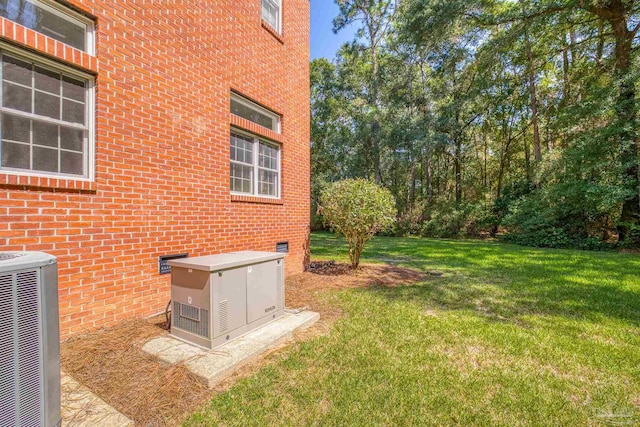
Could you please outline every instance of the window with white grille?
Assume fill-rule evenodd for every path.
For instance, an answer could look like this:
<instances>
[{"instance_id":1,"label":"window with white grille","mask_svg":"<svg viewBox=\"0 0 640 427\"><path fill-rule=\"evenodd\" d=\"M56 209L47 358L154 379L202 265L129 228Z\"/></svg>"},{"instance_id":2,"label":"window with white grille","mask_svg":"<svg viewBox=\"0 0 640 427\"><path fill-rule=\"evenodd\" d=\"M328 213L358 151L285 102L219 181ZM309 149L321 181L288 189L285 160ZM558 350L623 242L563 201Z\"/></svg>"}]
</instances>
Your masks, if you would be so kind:
<instances>
[{"instance_id":1,"label":"window with white grille","mask_svg":"<svg viewBox=\"0 0 640 427\"><path fill-rule=\"evenodd\" d=\"M281 0L262 0L262 19L268 23L271 27L279 33L281 32Z\"/></svg>"},{"instance_id":2,"label":"window with white grille","mask_svg":"<svg viewBox=\"0 0 640 427\"><path fill-rule=\"evenodd\" d=\"M233 131L230 138L230 186L232 193L272 197L276 198L280 197L280 146L270 143L249 134Z\"/></svg>"},{"instance_id":3,"label":"window with white grille","mask_svg":"<svg viewBox=\"0 0 640 427\"><path fill-rule=\"evenodd\" d=\"M92 147L93 97L93 81L91 77L74 72L67 72L65 68L48 61L40 61L27 56L16 55L11 52L0 51L1 62L0 75L1 85L0 108L0 171L30 173L49 176L91 178Z\"/></svg>"}]
</instances>

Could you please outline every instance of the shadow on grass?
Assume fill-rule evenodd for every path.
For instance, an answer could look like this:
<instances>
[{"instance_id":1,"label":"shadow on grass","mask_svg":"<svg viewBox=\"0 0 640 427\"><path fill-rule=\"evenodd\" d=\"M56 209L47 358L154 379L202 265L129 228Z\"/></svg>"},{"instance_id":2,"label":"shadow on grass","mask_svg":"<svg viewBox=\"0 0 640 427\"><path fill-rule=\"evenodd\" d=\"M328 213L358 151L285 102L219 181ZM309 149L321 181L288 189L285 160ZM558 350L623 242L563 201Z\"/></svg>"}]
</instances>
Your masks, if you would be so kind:
<instances>
[{"instance_id":1,"label":"shadow on grass","mask_svg":"<svg viewBox=\"0 0 640 427\"><path fill-rule=\"evenodd\" d=\"M368 290L393 300L410 300L437 307L443 310L473 310L491 319L503 321L529 315L548 315L579 319L596 319L602 316L622 320L634 326L640 326L640 256L626 254L564 250L539 249L481 241L463 241L408 238L374 238L363 255L363 259L396 264L424 271L445 271L449 273L444 277L420 284L398 288L379 287ZM347 249L342 240L327 234L314 235L313 256L339 256Z\"/></svg>"},{"instance_id":2,"label":"shadow on grass","mask_svg":"<svg viewBox=\"0 0 640 427\"><path fill-rule=\"evenodd\" d=\"M624 291L612 286L600 286L586 293L577 288L549 287L543 290L500 286L489 286L477 284L469 285L446 279L432 279L424 283L399 287L378 286L360 290L364 292L372 292L391 301L412 302L445 311L461 310L474 312L494 321L513 321L521 324L523 316L540 315L599 321L603 317L622 320L635 327L640 327L640 299L637 292Z\"/></svg>"}]
</instances>

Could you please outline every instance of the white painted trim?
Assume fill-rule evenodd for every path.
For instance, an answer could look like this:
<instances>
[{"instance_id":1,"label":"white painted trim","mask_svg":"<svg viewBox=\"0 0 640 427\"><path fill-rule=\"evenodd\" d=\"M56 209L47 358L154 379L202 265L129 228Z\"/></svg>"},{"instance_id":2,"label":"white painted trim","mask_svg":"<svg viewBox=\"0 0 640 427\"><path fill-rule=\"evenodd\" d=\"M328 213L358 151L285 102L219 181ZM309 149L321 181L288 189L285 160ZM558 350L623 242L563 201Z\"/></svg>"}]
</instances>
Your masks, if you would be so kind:
<instances>
[{"instance_id":1,"label":"white painted trim","mask_svg":"<svg viewBox=\"0 0 640 427\"><path fill-rule=\"evenodd\" d=\"M2 107L1 90L0 88L0 112L4 110L14 115L59 125L85 130L88 135L84 143L87 145L83 148L86 153L84 157L85 176L38 171L30 171L8 168L3 168L0 164L0 174L24 176L31 176L93 182L95 177L95 78L91 75L48 59L43 58L35 54L21 50L5 43L0 42L0 56L5 52L16 58L62 74L81 79L87 82L85 107L86 121L85 125L59 120ZM2 76L0 72L0 81Z\"/></svg>"},{"instance_id":2,"label":"white painted trim","mask_svg":"<svg viewBox=\"0 0 640 427\"><path fill-rule=\"evenodd\" d=\"M252 155L254 163L251 165L241 162L230 160L230 163L236 163L240 165L249 166L253 167L253 180L252 184L254 191L251 193L239 192L230 190L231 195L246 196L264 198L275 200L282 200L282 176L281 157L282 145L267 139L243 130L231 127L231 133L236 133L253 139L253 148ZM278 179L276 191L277 192L276 196L266 195L262 195L258 193L259 189L258 185L259 183L259 144L261 143L271 146L277 149ZM272 169L262 168L263 169L273 171ZM229 168L229 177L231 172Z\"/></svg>"},{"instance_id":3,"label":"white painted trim","mask_svg":"<svg viewBox=\"0 0 640 427\"><path fill-rule=\"evenodd\" d=\"M277 6L278 10L277 17L277 23L276 28L273 29L280 35L282 34L283 9L282 6L282 0L281 0L265 0L273 3ZM266 1L262 0L261 1L261 18L265 20L268 24L268 22L262 15L262 1Z\"/></svg>"},{"instance_id":4,"label":"white painted trim","mask_svg":"<svg viewBox=\"0 0 640 427\"><path fill-rule=\"evenodd\" d=\"M83 15L59 3L52 0L24 0L39 7L79 27L83 27L85 31L85 52L91 55L95 55L95 26L94 21ZM35 28L34 31L38 32ZM61 40L60 42L64 44Z\"/></svg>"}]
</instances>

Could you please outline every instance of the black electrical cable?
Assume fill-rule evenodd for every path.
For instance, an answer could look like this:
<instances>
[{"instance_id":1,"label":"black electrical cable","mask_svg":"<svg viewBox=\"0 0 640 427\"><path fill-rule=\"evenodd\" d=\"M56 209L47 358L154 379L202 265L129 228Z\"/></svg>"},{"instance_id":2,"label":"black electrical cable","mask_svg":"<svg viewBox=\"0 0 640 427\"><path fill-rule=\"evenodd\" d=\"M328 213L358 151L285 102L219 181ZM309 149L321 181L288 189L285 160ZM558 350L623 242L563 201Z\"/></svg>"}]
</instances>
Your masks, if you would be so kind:
<instances>
[{"instance_id":1,"label":"black electrical cable","mask_svg":"<svg viewBox=\"0 0 640 427\"><path fill-rule=\"evenodd\" d=\"M171 309L170 311L171 304L171 300L168 301L165 311L166 323L166 329L169 330L170 330L171 326Z\"/></svg>"}]
</instances>

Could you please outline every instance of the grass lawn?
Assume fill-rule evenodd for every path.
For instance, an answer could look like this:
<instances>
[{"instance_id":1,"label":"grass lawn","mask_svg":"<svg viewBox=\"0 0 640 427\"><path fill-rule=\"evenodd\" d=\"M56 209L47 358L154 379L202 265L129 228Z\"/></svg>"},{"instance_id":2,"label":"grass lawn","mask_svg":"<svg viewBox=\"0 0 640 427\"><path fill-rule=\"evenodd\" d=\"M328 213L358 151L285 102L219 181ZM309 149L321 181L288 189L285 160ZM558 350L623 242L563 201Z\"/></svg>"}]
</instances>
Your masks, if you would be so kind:
<instances>
[{"instance_id":1,"label":"grass lawn","mask_svg":"<svg viewBox=\"0 0 640 427\"><path fill-rule=\"evenodd\" d=\"M435 240L415 238L375 238L364 252L363 262L389 262L433 273L424 283L394 288L378 287L327 292L320 296L345 311L328 334L294 345L254 375L213 398L209 406L186 421L188 426L203 425L482 425L486 426L609 425L640 425L640 255L559 250L542 250L489 242ZM345 241L326 233L312 234L312 258L347 261Z\"/></svg>"}]
</instances>

